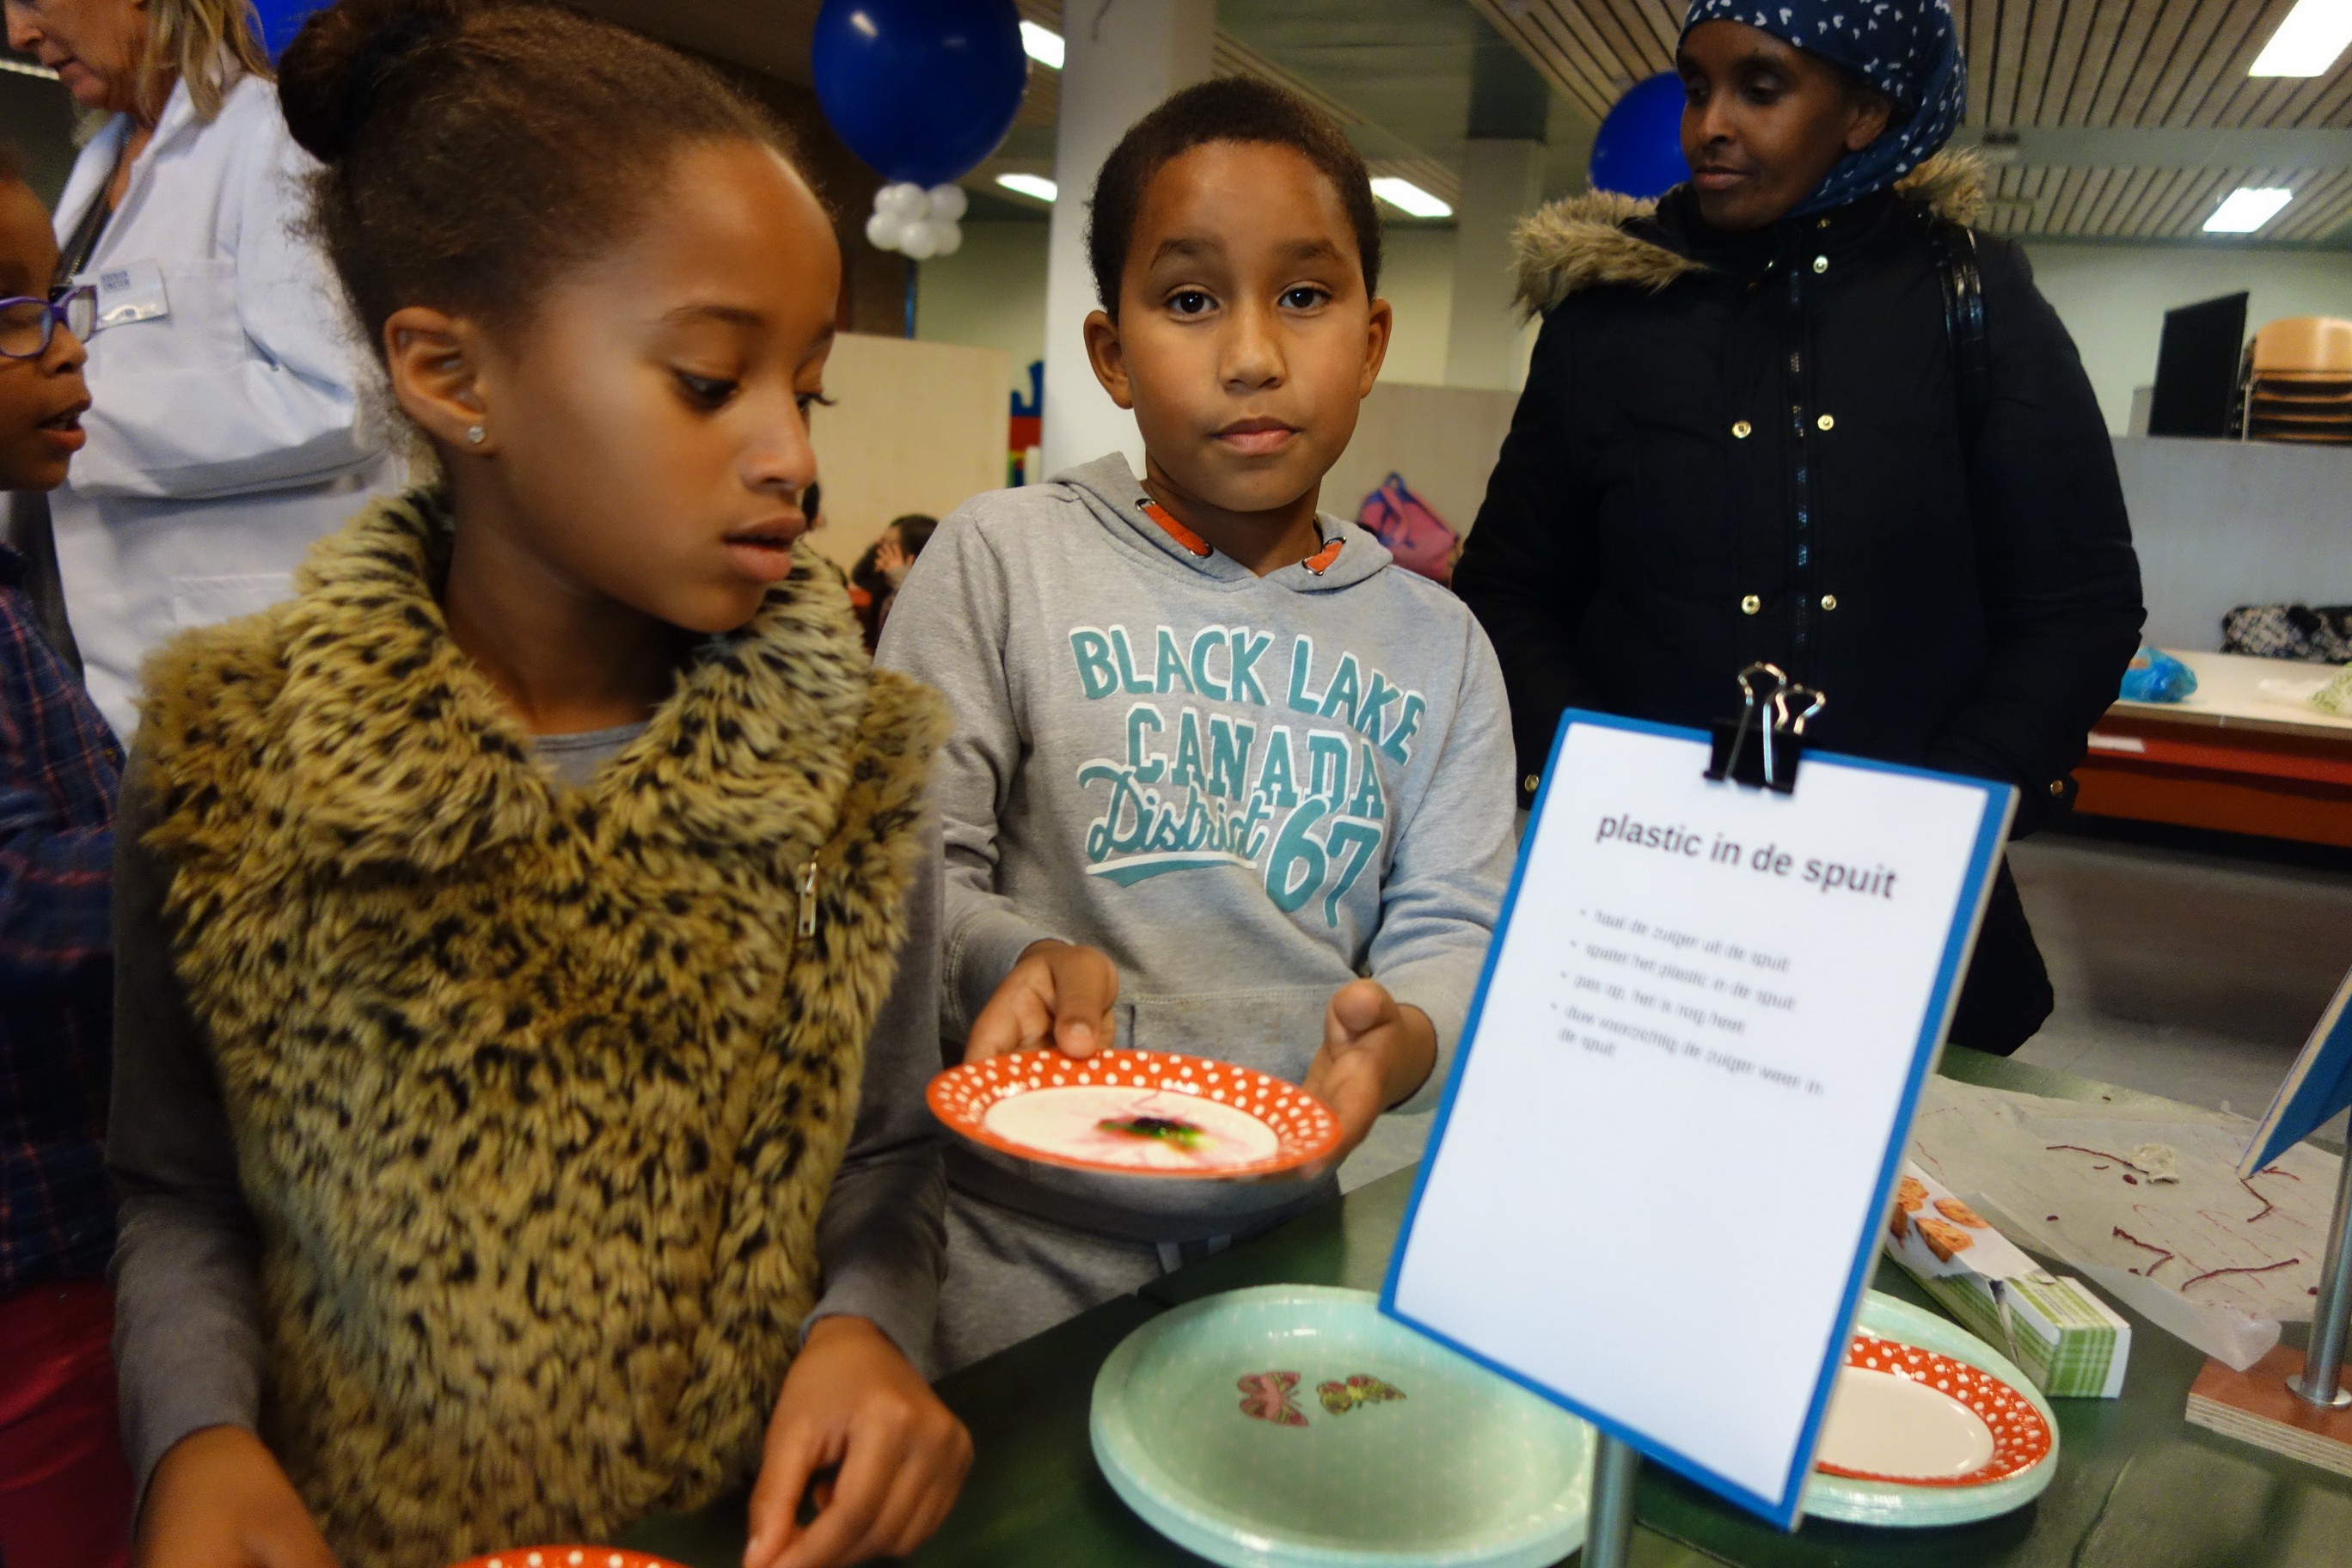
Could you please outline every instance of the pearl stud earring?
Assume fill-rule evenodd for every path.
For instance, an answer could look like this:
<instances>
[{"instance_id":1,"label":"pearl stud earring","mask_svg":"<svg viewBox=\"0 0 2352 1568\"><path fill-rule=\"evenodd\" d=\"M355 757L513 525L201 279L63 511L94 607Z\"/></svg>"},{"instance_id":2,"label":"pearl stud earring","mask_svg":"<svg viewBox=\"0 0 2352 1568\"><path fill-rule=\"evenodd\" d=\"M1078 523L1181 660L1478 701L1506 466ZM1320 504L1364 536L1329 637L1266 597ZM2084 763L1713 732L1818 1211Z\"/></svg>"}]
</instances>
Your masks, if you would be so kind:
<instances>
[{"instance_id":1,"label":"pearl stud earring","mask_svg":"<svg viewBox=\"0 0 2352 1568\"><path fill-rule=\"evenodd\" d=\"M468 427L466 432L466 437L470 444L478 446L483 443L487 438L487 430L481 424L476 424Z\"/></svg>"}]
</instances>

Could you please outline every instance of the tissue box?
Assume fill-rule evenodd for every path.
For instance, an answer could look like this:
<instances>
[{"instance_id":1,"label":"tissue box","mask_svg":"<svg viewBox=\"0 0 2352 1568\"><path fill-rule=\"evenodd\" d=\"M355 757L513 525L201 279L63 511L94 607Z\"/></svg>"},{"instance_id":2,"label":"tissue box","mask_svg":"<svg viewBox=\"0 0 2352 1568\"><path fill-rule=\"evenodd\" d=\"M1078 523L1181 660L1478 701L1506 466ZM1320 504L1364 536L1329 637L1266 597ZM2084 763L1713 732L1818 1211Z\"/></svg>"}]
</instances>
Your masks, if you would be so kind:
<instances>
[{"instance_id":1,"label":"tissue box","mask_svg":"<svg viewBox=\"0 0 2352 1568\"><path fill-rule=\"evenodd\" d=\"M2011 1356L2044 1393L2053 1397L2119 1397L2130 1349L2130 1324L2079 1281L2038 1271L2000 1282L2000 1305Z\"/></svg>"},{"instance_id":2,"label":"tissue box","mask_svg":"<svg viewBox=\"0 0 2352 1568\"><path fill-rule=\"evenodd\" d=\"M2078 1280L2059 1278L2042 1269L1972 1208L1915 1163L1906 1162L1885 1233L1885 1249L1935 1301L1971 1333L2011 1356L2036 1385L2052 1397L2118 1397L2131 1342L2128 1324Z\"/></svg>"},{"instance_id":3,"label":"tissue box","mask_svg":"<svg viewBox=\"0 0 2352 1568\"><path fill-rule=\"evenodd\" d=\"M1997 1349L2007 1349L2011 1338L1995 1292L2000 1286L1972 1273L1937 1278L1913 1276L1927 1294L1970 1332Z\"/></svg>"}]
</instances>

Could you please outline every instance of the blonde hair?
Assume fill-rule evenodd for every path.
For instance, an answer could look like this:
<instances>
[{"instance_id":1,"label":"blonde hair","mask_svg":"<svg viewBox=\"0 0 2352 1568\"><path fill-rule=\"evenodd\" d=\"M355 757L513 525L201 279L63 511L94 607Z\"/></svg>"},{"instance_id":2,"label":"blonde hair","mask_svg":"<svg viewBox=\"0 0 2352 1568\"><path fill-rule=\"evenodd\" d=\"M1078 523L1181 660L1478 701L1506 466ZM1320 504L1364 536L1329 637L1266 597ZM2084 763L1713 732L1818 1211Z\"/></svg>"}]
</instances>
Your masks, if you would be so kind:
<instances>
[{"instance_id":1,"label":"blonde hair","mask_svg":"<svg viewBox=\"0 0 2352 1568\"><path fill-rule=\"evenodd\" d=\"M207 124L217 117L226 93L240 75L250 74L267 80L274 77L251 0L147 0L150 33L139 72L138 93L152 113L159 114L175 79L186 82L197 121Z\"/></svg>"}]
</instances>

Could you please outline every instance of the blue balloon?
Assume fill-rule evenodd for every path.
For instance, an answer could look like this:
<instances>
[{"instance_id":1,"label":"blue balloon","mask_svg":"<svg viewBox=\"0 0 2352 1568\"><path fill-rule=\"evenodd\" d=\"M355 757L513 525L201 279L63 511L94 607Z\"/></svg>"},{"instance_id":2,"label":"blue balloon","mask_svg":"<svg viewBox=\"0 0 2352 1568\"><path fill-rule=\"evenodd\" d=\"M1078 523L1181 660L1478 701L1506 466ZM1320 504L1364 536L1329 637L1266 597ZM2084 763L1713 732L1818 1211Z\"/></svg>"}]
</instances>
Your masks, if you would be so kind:
<instances>
[{"instance_id":1,"label":"blue balloon","mask_svg":"<svg viewBox=\"0 0 2352 1568\"><path fill-rule=\"evenodd\" d=\"M1609 111L1598 132L1591 159L1590 177L1592 187L1651 200L1689 178L1689 169L1681 150L1680 132L1685 89L1675 72L1661 72L1630 89Z\"/></svg>"},{"instance_id":2,"label":"blue balloon","mask_svg":"<svg viewBox=\"0 0 2352 1568\"><path fill-rule=\"evenodd\" d=\"M1027 70L1013 0L827 0L816 19L811 47L815 89L826 120L855 153L890 179L929 186L954 180L993 153L1011 125L1025 89Z\"/></svg>"},{"instance_id":3,"label":"blue balloon","mask_svg":"<svg viewBox=\"0 0 2352 1568\"><path fill-rule=\"evenodd\" d=\"M254 7L260 25L262 39L269 58L274 63L299 30L304 21L313 13L325 7L330 0L255 0Z\"/></svg>"}]
</instances>

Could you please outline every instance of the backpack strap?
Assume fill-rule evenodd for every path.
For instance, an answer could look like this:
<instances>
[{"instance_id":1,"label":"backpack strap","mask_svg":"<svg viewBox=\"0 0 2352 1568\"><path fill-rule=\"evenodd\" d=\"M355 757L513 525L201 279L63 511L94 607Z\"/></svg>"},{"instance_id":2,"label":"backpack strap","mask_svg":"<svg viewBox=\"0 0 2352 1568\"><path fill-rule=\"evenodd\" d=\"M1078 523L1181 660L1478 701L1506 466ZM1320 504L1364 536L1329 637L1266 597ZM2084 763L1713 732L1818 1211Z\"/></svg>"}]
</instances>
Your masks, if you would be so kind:
<instances>
[{"instance_id":1,"label":"backpack strap","mask_svg":"<svg viewBox=\"0 0 2352 1568\"><path fill-rule=\"evenodd\" d=\"M1930 241L1937 257L1947 334L1956 371L1956 394L1965 452L1973 455L1984 425L1990 399L1991 370L1976 237L1967 226L1936 219L1929 226Z\"/></svg>"}]
</instances>

